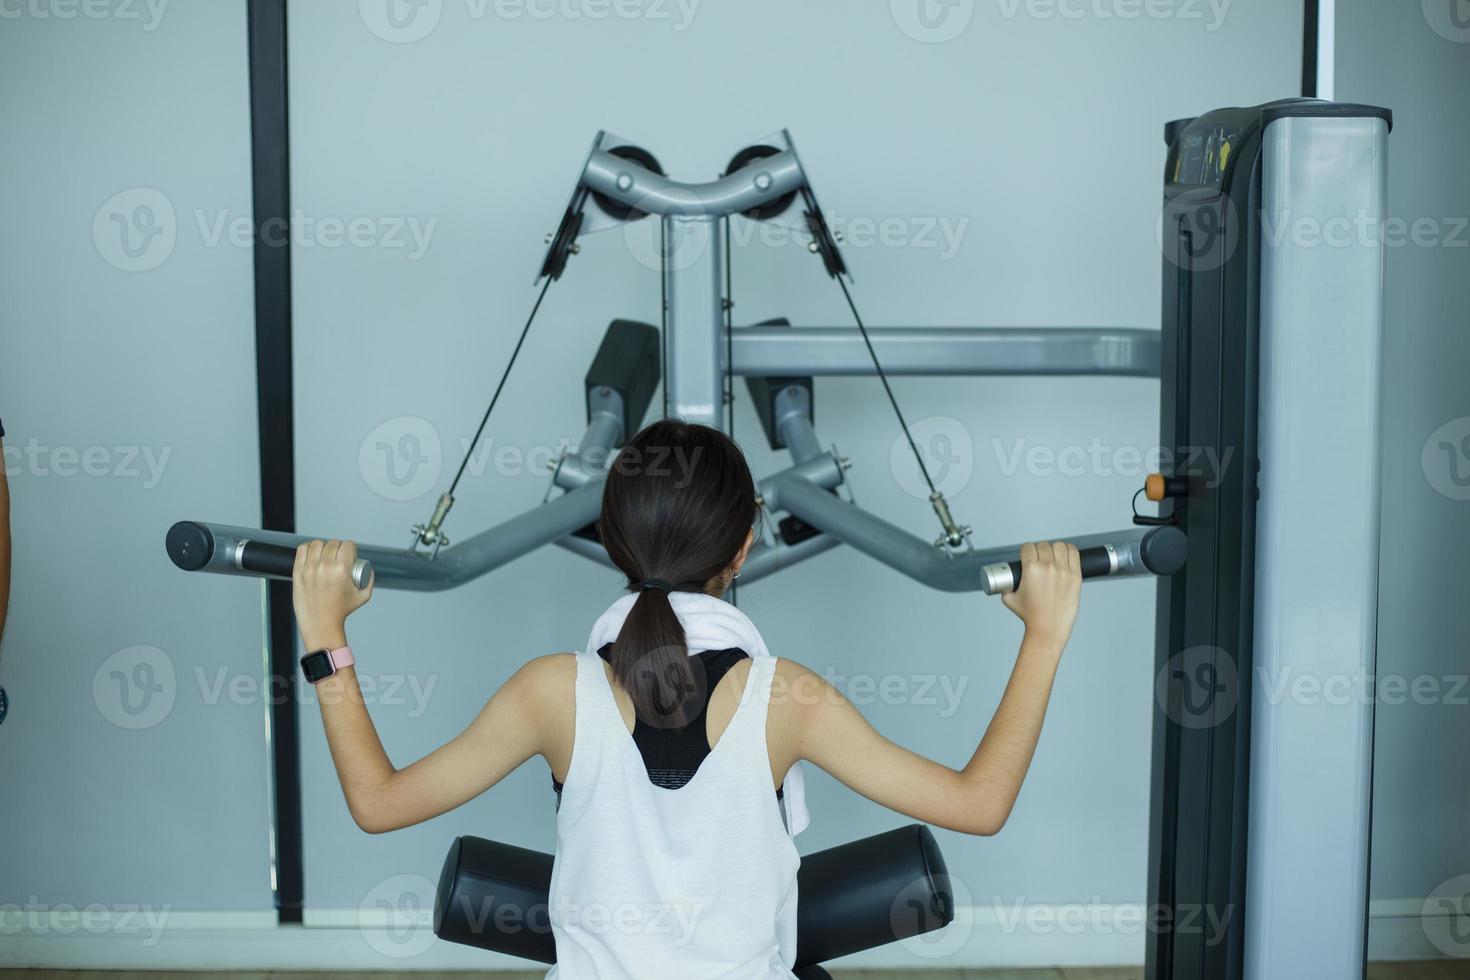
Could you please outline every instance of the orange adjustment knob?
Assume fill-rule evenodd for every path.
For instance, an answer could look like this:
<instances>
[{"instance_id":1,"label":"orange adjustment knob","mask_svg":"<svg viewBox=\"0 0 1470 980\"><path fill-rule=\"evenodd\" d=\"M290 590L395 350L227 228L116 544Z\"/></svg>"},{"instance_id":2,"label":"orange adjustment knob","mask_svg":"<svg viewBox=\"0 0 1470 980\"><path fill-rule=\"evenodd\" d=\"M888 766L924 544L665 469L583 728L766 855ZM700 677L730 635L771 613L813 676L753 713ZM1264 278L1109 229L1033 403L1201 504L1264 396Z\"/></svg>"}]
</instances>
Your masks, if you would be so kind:
<instances>
[{"instance_id":1,"label":"orange adjustment knob","mask_svg":"<svg viewBox=\"0 0 1470 980\"><path fill-rule=\"evenodd\" d=\"M1188 478L1179 477L1167 477L1158 473L1153 473L1146 477L1144 490L1146 498L1151 501L1159 502L1169 497L1181 497L1189 494Z\"/></svg>"}]
</instances>

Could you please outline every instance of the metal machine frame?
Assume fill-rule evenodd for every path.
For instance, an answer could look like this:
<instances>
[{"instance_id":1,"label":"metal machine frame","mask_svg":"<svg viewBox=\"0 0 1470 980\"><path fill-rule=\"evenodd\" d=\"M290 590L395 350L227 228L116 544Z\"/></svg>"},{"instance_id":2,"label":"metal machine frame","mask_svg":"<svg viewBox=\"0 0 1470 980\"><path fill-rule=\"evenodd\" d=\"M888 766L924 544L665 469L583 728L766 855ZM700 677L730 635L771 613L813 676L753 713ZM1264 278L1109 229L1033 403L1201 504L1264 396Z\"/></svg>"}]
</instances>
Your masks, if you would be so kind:
<instances>
[{"instance_id":1,"label":"metal machine frame","mask_svg":"<svg viewBox=\"0 0 1470 980\"><path fill-rule=\"evenodd\" d=\"M789 450L792 466L759 481L760 500L768 516L783 513L806 525L801 534L782 533L773 519L745 565L741 582L750 583L843 543L924 584L945 591L985 591L996 582L983 569L1018 557L1020 543L975 549L936 501L948 537L937 544L926 541L836 495L850 463L824 447L813 426L810 377L876 374L875 357L887 375L1159 377L1160 347L1158 331L1126 328L972 328L888 327L859 332L844 327L731 326L726 319L725 243L720 224L738 217L786 224L803 231L833 277L847 272L789 134L784 131L741 151L724 177L698 185L664 177L652 155L609 133L598 133L542 267L541 278L557 280L582 235L654 215L662 224L665 310L661 364L667 416L721 426L729 377L766 382L764 419L772 446ZM594 534L584 533L597 521L605 469L612 452L631 436L645 409L614 385L588 388L588 427L577 448L560 459L552 484L563 492L524 514L450 546L440 528L453 500L446 494L429 525L418 527L411 548L359 545L359 556L371 563L378 586L436 592L475 579L543 545L554 543L600 562L608 561ZM1108 549L1110 575L1136 575L1173 569L1159 554L1178 551L1177 537L1164 542L1160 528L1127 528L1073 539L1080 546ZM202 571L260 576L237 560L244 541L294 547L310 536L215 524L193 524Z\"/></svg>"},{"instance_id":2,"label":"metal machine frame","mask_svg":"<svg viewBox=\"0 0 1470 980\"><path fill-rule=\"evenodd\" d=\"M823 447L813 425L814 375L1111 376L1161 378L1161 445L1180 467L1150 480L1161 514L1124 529L1073 540L1104 555L1098 574L1159 574L1148 903L1172 916L1149 931L1149 980L1252 980L1279 975L1355 978L1363 971L1373 710L1371 701L1308 705L1271 696L1283 671L1371 679L1375 660L1379 350L1382 328L1382 242L1311 248L1279 235L1288 215L1372 225L1384 215L1387 110L1311 100L1288 100L1169 124L1163 232L1165 252L1162 330L1067 328L792 327L777 323L735 327L729 320L720 223L737 217L797 224L838 283L847 271L787 133L737 154L725 177L700 185L670 181L647 151L599 133L541 268L547 287L561 276L581 234L654 215L664 224L665 328L614 321L586 381L588 427L577 449L560 459L544 504L453 546L441 534L452 495L446 494L410 548L359 547L382 586L426 592L456 587L551 542L601 563L609 561L594 532L609 458L641 423L662 367L668 414L719 426L732 378L744 376L771 446L789 451L791 466L758 482L761 506L772 515L741 579L752 582L843 543L940 591L1004 591L1018 545L974 549L934 494L944 536L927 542L838 496L849 462ZM290 565L248 562L249 544L292 547L310 538L283 532L184 522L169 532L169 553L182 568L288 578ZM1193 472L1188 462L1204 447L1235 463L1218 474ZM1218 937L1183 929L1183 916L1209 914L1227 923ZM670 262L669 240L685 243L680 261Z\"/></svg>"},{"instance_id":3,"label":"metal machine frame","mask_svg":"<svg viewBox=\"0 0 1470 980\"><path fill-rule=\"evenodd\" d=\"M1376 651L1379 378L1384 254L1381 236L1325 238L1334 226L1377 228L1384 217L1387 140L1392 115L1377 107L1295 99L1249 108L1223 109L1167 126L1168 160L1165 173L1161 445L1182 463L1159 513L1183 529L1190 546L1182 572L1159 580L1148 907L1170 913L1150 931L1146 975L1151 980L1268 980L1275 977L1361 978L1366 951L1368 825L1372 770L1372 698L1298 699L1289 693L1297 681L1372 683ZM1232 460L1214 473L1201 460Z\"/></svg>"}]
</instances>

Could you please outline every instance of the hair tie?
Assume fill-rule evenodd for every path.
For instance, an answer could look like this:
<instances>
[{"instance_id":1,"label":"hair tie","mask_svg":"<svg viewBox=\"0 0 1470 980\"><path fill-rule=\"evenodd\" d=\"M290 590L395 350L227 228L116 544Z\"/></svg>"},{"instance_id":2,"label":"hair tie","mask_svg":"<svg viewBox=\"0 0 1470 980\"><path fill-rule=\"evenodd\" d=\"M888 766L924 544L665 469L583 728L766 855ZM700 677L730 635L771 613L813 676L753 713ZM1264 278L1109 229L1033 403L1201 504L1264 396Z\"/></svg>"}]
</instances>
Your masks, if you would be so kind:
<instances>
[{"instance_id":1,"label":"hair tie","mask_svg":"<svg viewBox=\"0 0 1470 980\"><path fill-rule=\"evenodd\" d=\"M665 580L656 578L650 578L642 581L639 586L640 590L656 589L667 594L674 590L674 586Z\"/></svg>"}]
</instances>

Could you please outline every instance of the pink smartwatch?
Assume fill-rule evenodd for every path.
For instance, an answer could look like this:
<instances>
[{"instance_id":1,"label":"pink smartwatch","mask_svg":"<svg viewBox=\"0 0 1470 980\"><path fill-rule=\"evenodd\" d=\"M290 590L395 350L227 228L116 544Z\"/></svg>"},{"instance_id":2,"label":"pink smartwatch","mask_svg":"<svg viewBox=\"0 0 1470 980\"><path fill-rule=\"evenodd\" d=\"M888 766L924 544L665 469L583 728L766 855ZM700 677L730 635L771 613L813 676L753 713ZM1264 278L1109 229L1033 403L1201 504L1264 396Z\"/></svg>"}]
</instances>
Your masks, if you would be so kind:
<instances>
[{"instance_id":1,"label":"pink smartwatch","mask_svg":"<svg viewBox=\"0 0 1470 980\"><path fill-rule=\"evenodd\" d=\"M356 662L349 646L344 646L333 650L320 650L306 654L300 660L306 680L314 685Z\"/></svg>"}]
</instances>

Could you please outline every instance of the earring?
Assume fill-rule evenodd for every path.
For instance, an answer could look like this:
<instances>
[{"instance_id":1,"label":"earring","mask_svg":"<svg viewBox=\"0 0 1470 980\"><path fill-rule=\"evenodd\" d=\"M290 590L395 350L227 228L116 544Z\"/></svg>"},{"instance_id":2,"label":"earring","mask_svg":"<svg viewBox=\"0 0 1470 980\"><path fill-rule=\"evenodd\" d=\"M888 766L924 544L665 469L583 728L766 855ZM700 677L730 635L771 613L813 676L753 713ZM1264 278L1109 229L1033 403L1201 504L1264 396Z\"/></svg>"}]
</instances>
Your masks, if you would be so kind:
<instances>
[{"instance_id":1,"label":"earring","mask_svg":"<svg viewBox=\"0 0 1470 980\"><path fill-rule=\"evenodd\" d=\"M741 571L737 570L732 573L732 579L737 579L740 577Z\"/></svg>"}]
</instances>

